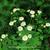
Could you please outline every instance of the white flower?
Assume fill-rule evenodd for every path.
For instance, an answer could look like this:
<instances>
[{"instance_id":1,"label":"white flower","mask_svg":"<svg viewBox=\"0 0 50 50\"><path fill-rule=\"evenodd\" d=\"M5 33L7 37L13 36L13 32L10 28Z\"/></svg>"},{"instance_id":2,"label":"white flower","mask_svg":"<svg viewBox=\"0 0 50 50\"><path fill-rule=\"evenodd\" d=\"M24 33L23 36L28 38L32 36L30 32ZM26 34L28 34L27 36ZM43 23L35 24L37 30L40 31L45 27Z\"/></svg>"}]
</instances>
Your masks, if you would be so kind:
<instances>
[{"instance_id":1,"label":"white flower","mask_svg":"<svg viewBox=\"0 0 50 50\"><path fill-rule=\"evenodd\" d=\"M28 34L28 38L32 38L32 34Z\"/></svg>"},{"instance_id":2,"label":"white flower","mask_svg":"<svg viewBox=\"0 0 50 50\"><path fill-rule=\"evenodd\" d=\"M19 25L24 26L26 25L26 22L24 21Z\"/></svg>"},{"instance_id":3,"label":"white flower","mask_svg":"<svg viewBox=\"0 0 50 50\"><path fill-rule=\"evenodd\" d=\"M30 13L31 14L35 14L35 11L31 10Z\"/></svg>"},{"instance_id":4,"label":"white flower","mask_svg":"<svg viewBox=\"0 0 50 50\"><path fill-rule=\"evenodd\" d=\"M24 19L24 17L19 17L19 21L23 21Z\"/></svg>"},{"instance_id":5,"label":"white flower","mask_svg":"<svg viewBox=\"0 0 50 50\"><path fill-rule=\"evenodd\" d=\"M18 31L22 31L23 29L22 25L21 27L20 25L18 28Z\"/></svg>"},{"instance_id":6,"label":"white flower","mask_svg":"<svg viewBox=\"0 0 50 50\"><path fill-rule=\"evenodd\" d=\"M33 14L32 13L31 18L34 18L36 16Z\"/></svg>"},{"instance_id":7,"label":"white flower","mask_svg":"<svg viewBox=\"0 0 50 50\"><path fill-rule=\"evenodd\" d=\"M32 30L32 26L30 25L28 25L27 28L28 31L31 31Z\"/></svg>"},{"instance_id":8,"label":"white flower","mask_svg":"<svg viewBox=\"0 0 50 50\"><path fill-rule=\"evenodd\" d=\"M13 26L14 24L13 20L12 22L11 20L9 23L10 26Z\"/></svg>"},{"instance_id":9,"label":"white flower","mask_svg":"<svg viewBox=\"0 0 50 50\"><path fill-rule=\"evenodd\" d=\"M26 35L25 34L22 38L23 41L27 41L28 40L28 36Z\"/></svg>"},{"instance_id":10,"label":"white flower","mask_svg":"<svg viewBox=\"0 0 50 50\"><path fill-rule=\"evenodd\" d=\"M1 42L3 40L1 39L0 39Z\"/></svg>"},{"instance_id":11,"label":"white flower","mask_svg":"<svg viewBox=\"0 0 50 50\"><path fill-rule=\"evenodd\" d=\"M40 14L43 12L39 10L38 9L37 13Z\"/></svg>"},{"instance_id":12,"label":"white flower","mask_svg":"<svg viewBox=\"0 0 50 50\"><path fill-rule=\"evenodd\" d=\"M13 26L16 21L15 19L14 21L10 21L9 24L11 26Z\"/></svg>"},{"instance_id":13,"label":"white flower","mask_svg":"<svg viewBox=\"0 0 50 50\"><path fill-rule=\"evenodd\" d=\"M46 26L50 26L50 23L46 23Z\"/></svg>"},{"instance_id":14,"label":"white flower","mask_svg":"<svg viewBox=\"0 0 50 50\"><path fill-rule=\"evenodd\" d=\"M30 9L26 11L29 12L30 12L30 10Z\"/></svg>"},{"instance_id":15,"label":"white flower","mask_svg":"<svg viewBox=\"0 0 50 50\"><path fill-rule=\"evenodd\" d=\"M14 7L13 12L16 12L17 9L15 8Z\"/></svg>"},{"instance_id":16,"label":"white flower","mask_svg":"<svg viewBox=\"0 0 50 50\"><path fill-rule=\"evenodd\" d=\"M4 39L6 36L5 34L2 34L1 37L2 38Z\"/></svg>"},{"instance_id":17,"label":"white flower","mask_svg":"<svg viewBox=\"0 0 50 50\"><path fill-rule=\"evenodd\" d=\"M15 11L20 10L19 8L15 8L14 7L13 12L17 12Z\"/></svg>"}]
</instances>

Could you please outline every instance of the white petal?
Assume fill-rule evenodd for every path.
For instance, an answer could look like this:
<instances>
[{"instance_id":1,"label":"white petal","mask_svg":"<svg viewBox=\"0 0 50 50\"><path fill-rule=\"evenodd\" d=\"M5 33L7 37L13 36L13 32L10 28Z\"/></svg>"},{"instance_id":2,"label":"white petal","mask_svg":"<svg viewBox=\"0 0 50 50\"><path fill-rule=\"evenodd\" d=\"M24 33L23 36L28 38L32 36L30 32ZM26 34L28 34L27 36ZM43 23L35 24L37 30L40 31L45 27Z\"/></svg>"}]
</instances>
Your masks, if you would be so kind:
<instances>
[{"instance_id":1,"label":"white petal","mask_svg":"<svg viewBox=\"0 0 50 50\"><path fill-rule=\"evenodd\" d=\"M7 35L3 34L2 33L1 38L5 38L6 36Z\"/></svg>"},{"instance_id":2,"label":"white petal","mask_svg":"<svg viewBox=\"0 0 50 50\"><path fill-rule=\"evenodd\" d=\"M31 10L30 13L31 14L35 14L35 11Z\"/></svg>"}]
</instances>

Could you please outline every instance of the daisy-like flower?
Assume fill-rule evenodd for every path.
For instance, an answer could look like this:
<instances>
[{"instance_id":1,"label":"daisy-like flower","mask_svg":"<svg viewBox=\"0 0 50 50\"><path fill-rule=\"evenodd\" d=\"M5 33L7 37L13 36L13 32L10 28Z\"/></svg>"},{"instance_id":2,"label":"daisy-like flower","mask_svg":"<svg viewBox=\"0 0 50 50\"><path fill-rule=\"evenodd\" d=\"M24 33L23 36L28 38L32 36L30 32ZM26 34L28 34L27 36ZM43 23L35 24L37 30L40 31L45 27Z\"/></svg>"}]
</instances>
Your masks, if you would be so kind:
<instances>
[{"instance_id":1,"label":"daisy-like flower","mask_svg":"<svg viewBox=\"0 0 50 50\"><path fill-rule=\"evenodd\" d=\"M43 12L40 10L38 10L37 13L40 14Z\"/></svg>"},{"instance_id":2,"label":"daisy-like flower","mask_svg":"<svg viewBox=\"0 0 50 50\"><path fill-rule=\"evenodd\" d=\"M26 35L25 34L22 38L23 41L27 41L28 40L28 36Z\"/></svg>"},{"instance_id":3,"label":"daisy-like flower","mask_svg":"<svg viewBox=\"0 0 50 50\"><path fill-rule=\"evenodd\" d=\"M10 21L9 24L11 26L13 26L16 21L15 19L14 21Z\"/></svg>"},{"instance_id":4,"label":"daisy-like flower","mask_svg":"<svg viewBox=\"0 0 50 50\"><path fill-rule=\"evenodd\" d=\"M6 36L5 34L2 34L1 37L2 38L4 39Z\"/></svg>"},{"instance_id":5,"label":"daisy-like flower","mask_svg":"<svg viewBox=\"0 0 50 50\"><path fill-rule=\"evenodd\" d=\"M46 26L50 26L50 23L46 23Z\"/></svg>"},{"instance_id":6,"label":"daisy-like flower","mask_svg":"<svg viewBox=\"0 0 50 50\"><path fill-rule=\"evenodd\" d=\"M26 11L29 12L30 12L30 10L30 9Z\"/></svg>"},{"instance_id":7,"label":"daisy-like flower","mask_svg":"<svg viewBox=\"0 0 50 50\"><path fill-rule=\"evenodd\" d=\"M30 13L31 14L35 14L35 11L31 10Z\"/></svg>"},{"instance_id":8,"label":"daisy-like flower","mask_svg":"<svg viewBox=\"0 0 50 50\"><path fill-rule=\"evenodd\" d=\"M32 26L30 25L28 25L27 28L28 31L31 31L32 30Z\"/></svg>"},{"instance_id":9,"label":"daisy-like flower","mask_svg":"<svg viewBox=\"0 0 50 50\"><path fill-rule=\"evenodd\" d=\"M20 25L18 28L18 31L22 31L23 29L22 25L21 27Z\"/></svg>"},{"instance_id":10,"label":"daisy-like flower","mask_svg":"<svg viewBox=\"0 0 50 50\"><path fill-rule=\"evenodd\" d=\"M29 17L34 18L36 16L33 14Z\"/></svg>"},{"instance_id":11,"label":"daisy-like flower","mask_svg":"<svg viewBox=\"0 0 50 50\"><path fill-rule=\"evenodd\" d=\"M26 26L26 22L24 21L19 25L24 26Z\"/></svg>"},{"instance_id":12,"label":"daisy-like flower","mask_svg":"<svg viewBox=\"0 0 50 50\"><path fill-rule=\"evenodd\" d=\"M28 38L32 38L32 34L28 34Z\"/></svg>"},{"instance_id":13,"label":"daisy-like flower","mask_svg":"<svg viewBox=\"0 0 50 50\"><path fill-rule=\"evenodd\" d=\"M17 12L15 11L20 10L19 8L15 8L14 7L13 12Z\"/></svg>"},{"instance_id":14,"label":"daisy-like flower","mask_svg":"<svg viewBox=\"0 0 50 50\"><path fill-rule=\"evenodd\" d=\"M24 19L24 17L19 17L19 21L23 21Z\"/></svg>"},{"instance_id":15,"label":"daisy-like flower","mask_svg":"<svg viewBox=\"0 0 50 50\"><path fill-rule=\"evenodd\" d=\"M14 24L13 20L12 22L11 20L9 23L10 26L13 26Z\"/></svg>"}]
</instances>

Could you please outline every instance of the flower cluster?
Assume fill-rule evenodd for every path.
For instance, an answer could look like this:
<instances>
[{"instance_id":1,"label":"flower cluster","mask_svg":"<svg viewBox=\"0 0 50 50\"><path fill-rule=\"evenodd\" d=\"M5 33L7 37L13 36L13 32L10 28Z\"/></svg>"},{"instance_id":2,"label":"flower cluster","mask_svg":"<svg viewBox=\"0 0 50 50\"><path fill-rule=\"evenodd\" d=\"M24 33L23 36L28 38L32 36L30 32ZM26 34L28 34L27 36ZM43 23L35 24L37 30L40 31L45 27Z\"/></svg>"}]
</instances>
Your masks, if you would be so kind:
<instances>
[{"instance_id":1,"label":"flower cluster","mask_svg":"<svg viewBox=\"0 0 50 50\"><path fill-rule=\"evenodd\" d=\"M27 34L29 35L24 35L22 38L23 41L27 41L28 39L32 38L32 34Z\"/></svg>"},{"instance_id":2,"label":"flower cluster","mask_svg":"<svg viewBox=\"0 0 50 50\"><path fill-rule=\"evenodd\" d=\"M31 32L33 29L33 25L29 23L27 24L26 20L25 22L25 17L24 16L20 16L19 15L18 20L20 23L18 27L17 25L18 32L20 32L24 30L25 30L26 27L26 30ZM33 10L28 9L27 11L26 9L27 14L28 12L30 16L30 20L34 20L32 18L36 17L36 14L42 15L40 14L42 14L42 11L41 10L37 10L37 13ZM32 37L32 34L27 34L29 35L23 35L22 38L23 41L27 41L28 39ZM21 9L19 8L14 8L12 13L11 11L11 15L14 13L16 13L16 11L21 11ZM12 20L14 21L10 21L9 24L11 26L13 26L15 22L16 24L17 20ZM19 33L19 36L21 36L21 33ZM28 18L29 18L29 17L28 16Z\"/></svg>"},{"instance_id":3,"label":"flower cluster","mask_svg":"<svg viewBox=\"0 0 50 50\"><path fill-rule=\"evenodd\" d=\"M7 34L2 34L1 37L0 41L2 41L2 39L4 39L9 35Z\"/></svg>"}]
</instances>

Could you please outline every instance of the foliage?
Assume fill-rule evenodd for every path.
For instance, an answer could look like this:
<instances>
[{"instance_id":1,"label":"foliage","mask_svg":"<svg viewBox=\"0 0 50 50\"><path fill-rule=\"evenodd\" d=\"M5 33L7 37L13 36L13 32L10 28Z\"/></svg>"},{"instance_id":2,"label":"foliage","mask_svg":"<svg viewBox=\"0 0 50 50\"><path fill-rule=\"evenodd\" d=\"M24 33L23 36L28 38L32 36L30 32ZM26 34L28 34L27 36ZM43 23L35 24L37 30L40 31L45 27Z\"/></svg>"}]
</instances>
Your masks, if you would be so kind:
<instances>
[{"instance_id":1,"label":"foliage","mask_svg":"<svg viewBox=\"0 0 50 50\"><path fill-rule=\"evenodd\" d=\"M46 26L46 23L50 23L50 0L0 0L0 50L49 50L49 47L48 47L50 44L49 45L49 40L47 39L50 39L50 26ZM18 28L23 21L27 22L26 23L26 26L22 26L23 30L21 31L18 30ZM26 35L28 36L28 34L31 34L32 36L32 38L31 38L26 39L25 37L26 41L23 41L22 38L25 34ZM29 26L27 25L32 26L32 30L30 27L31 31L27 30L27 26ZM31 15L33 14L30 14L30 11L34 11L36 13L32 15L34 15L32 18ZM7 38L2 38L2 34L7 34L9 35L5 37ZM9 25L10 22L13 21L16 20L13 25ZM22 17L25 19L22 21L20 21L19 18ZM14 12L13 10L16 8L17 9L19 9ZM28 12L26 11L31 10ZM37 12L40 11L42 12Z\"/></svg>"}]
</instances>

